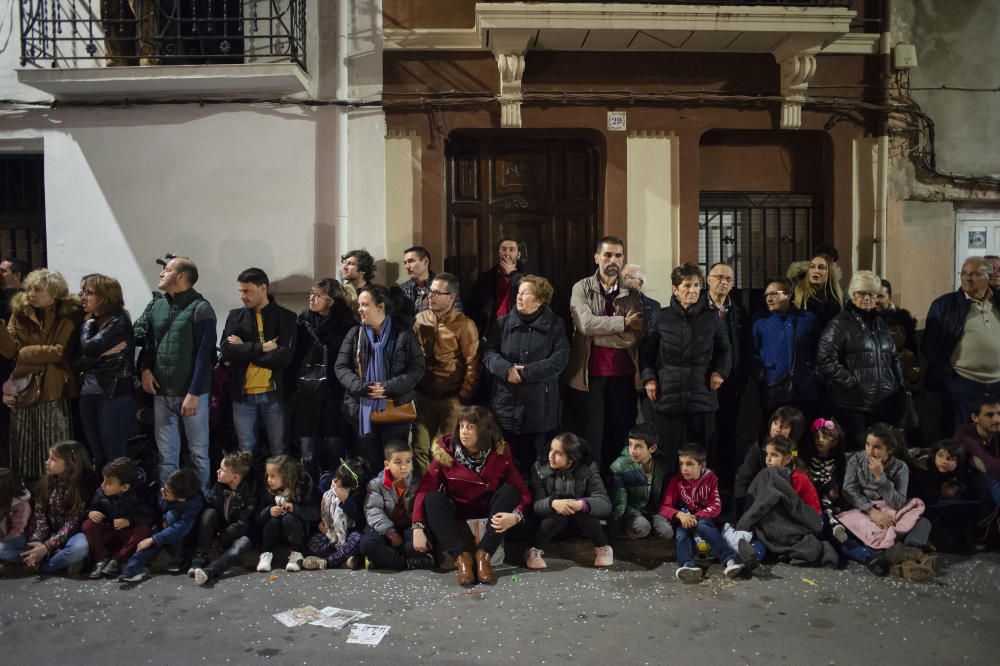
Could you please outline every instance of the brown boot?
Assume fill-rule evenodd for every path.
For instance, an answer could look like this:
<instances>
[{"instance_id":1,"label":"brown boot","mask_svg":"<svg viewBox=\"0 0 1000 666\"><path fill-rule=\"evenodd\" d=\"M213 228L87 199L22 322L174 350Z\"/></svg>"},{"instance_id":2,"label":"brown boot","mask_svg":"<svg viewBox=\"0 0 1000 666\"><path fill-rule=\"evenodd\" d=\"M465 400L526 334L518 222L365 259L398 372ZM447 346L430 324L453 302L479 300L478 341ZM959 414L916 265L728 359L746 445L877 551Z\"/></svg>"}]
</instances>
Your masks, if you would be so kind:
<instances>
[{"instance_id":1,"label":"brown boot","mask_svg":"<svg viewBox=\"0 0 1000 666\"><path fill-rule=\"evenodd\" d=\"M483 584L492 585L496 583L491 564L491 556L485 551L480 549L475 552L475 568L478 581Z\"/></svg>"},{"instance_id":2,"label":"brown boot","mask_svg":"<svg viewBox=\"0 0 1000 666\"><path fill-rule=\"evenodd\" d=\"M476 576L473 564L472 555L467 552L462 552L455 560L457 572L458 583L463 586L473 586L476 582Z\"/></svg>"}]
</instances>

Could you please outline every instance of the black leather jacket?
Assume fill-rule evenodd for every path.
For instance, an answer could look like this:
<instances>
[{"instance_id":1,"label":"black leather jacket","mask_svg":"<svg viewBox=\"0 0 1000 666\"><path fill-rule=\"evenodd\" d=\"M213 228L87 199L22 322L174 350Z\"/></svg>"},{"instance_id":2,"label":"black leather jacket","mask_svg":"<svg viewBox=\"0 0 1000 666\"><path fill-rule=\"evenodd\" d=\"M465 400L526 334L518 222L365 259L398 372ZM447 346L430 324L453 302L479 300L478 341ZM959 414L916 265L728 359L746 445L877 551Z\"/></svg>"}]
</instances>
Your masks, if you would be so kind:
<instances>
[{"instance_id":1,"label":"black leather jacket","mask_svg":"<svg viewBox=\"0 0 1000 666\"><path fill-rule=\"evenodd\" d=\"M844 310L832 318L822 333L818 347L817 367L827 384L827 396L834 406L859 411L870 411L879 404L899 392L904 386L899 356L885 323L874 311L861 311L849 303Z\"/></svg>"},{"instance_id":2,"label":"black leather jacket","mask_svg":"<svg viewBox=\"0 0 1000 666\"><path fill-rule=\"evenodd\" d=\"M132 322L125 313L109 317L102 326L97 318L87 318L81 326L79 356L74 363L74 367L83 374L83 383L85 387L88 374L94 376L105 397L111 398L129 394L132 390L132 381L134 373L134 334ZM110 356L102 356L102 354L121 342L126 342L126 348L118 353Z\"/></svg>"}]
</instances>

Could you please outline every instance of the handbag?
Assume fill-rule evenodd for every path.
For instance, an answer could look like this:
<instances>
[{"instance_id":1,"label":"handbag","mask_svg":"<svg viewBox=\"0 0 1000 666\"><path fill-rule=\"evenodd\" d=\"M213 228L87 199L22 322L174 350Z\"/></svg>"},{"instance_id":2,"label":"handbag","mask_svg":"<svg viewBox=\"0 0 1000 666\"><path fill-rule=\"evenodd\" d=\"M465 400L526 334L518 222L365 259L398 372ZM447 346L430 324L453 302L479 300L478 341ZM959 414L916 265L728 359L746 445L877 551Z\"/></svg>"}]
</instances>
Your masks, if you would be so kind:
<instances>
[{"instance_id":1,"label":"handbag","mask_svg":"<svg viewBox=\"0 0 1000 666\"><path fill-rule=\"evenodd\" d=\"M312 337L314 344L310 351L309 356L302 362L296 382L298 394L314 398L323 398L330 395L328 372L329 351L326 346L321 342L313 329L307 325L307 329ZM316 349L321 350L317 355Z\"/></svg>"},{"instance_id":2,"label":"handbag","mask_svg":"<svg viewBox=\"0 0 1000 666\"><path fill-rule=\"evenodd\" d=\"M3 401L13 409L29 407L39 402L41 397L44 372L40 372L21 377L8 379L3 385Z\"/></svg>"},{"instance_id":3,"label":"handbag","mask_svg":"<svg viewBox=\"0 0 1000 666\"><path fill-rule=\"evenodd\" d=\"M406 403L398 404L391 399L385 399L386 406L384 410L378 411L372 411L370 419L372 423L385 424L398 424L411 423L416 420L417 416L414 402L410 401Z\"/></svg>"},{"instance_id":4,"label":"handbag","mask_svg":"<svg viewBox=\"0 0 1000 666\"><path fill-rule=\"evenodd\" d=\"M906 391L904 394L904 403L902 416L899 424L899 428L906 432L920 429L920 419L914 403L912 392Z\"/></svg>"}]
</instances>

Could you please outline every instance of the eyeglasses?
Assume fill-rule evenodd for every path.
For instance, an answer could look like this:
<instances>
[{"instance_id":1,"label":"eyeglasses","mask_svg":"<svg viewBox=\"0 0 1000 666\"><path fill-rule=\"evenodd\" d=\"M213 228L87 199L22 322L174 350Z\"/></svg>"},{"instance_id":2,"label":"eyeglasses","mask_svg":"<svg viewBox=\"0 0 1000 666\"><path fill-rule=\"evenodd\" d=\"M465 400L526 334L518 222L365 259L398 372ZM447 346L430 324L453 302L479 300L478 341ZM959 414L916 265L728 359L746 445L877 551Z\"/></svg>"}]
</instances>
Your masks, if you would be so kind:
<instances>
[{"instance_id":1,"label":"eyeglasses","mask_svg":"<svg viewBox=\"0 0 1000 666\"><path fill-rule=\"evenodd\" d=\"M771 291L764 293L765 299L776 298L787 295L789 293L783 290L778 290L776 291Z\"/></svg>"},{"instance_id":2,"label":"eyeglasses","mask_svg":"<svg viewBox=\"0 0 1000 666\"><path fill-rule=\"evenodd\" d=\"M992 271L977 271L973 272L961 272L960 275L963 278L968 278L985 277L989 276Z\"/></svg>"},{"instance_id":3,"label":"eyeglasses","mask_svg":"<svg viewBox=\"0 0 1000 666\"><path fill-rule=\"evenodd\" d=\"M729 276L713 275L709 275L710 280L712 277L722 283L730 283L734 282L734 278Z\"/></svg>"},{"instance_id":4,"label":"eyeglasses","mask_svg":"<svg viewBox=\"0 0 1000 666\"><path fill-rule=\"evenodd\" d=\"M858 297L862 299L868 298L869 299L875 299L879 296L879 292L854 292L853 295Z\"/></svg>"},{"instance_id":5,"label":"eyeglasses","mask_svg":"<svg viewBox=\"0 0 1000 666\"><path fill-rule=\"evenodd\" d=\"M454 295L448 292L443 292L432 290L427 293L431 297L439 297L452 296Z\"/></svg>"}]
</instances>

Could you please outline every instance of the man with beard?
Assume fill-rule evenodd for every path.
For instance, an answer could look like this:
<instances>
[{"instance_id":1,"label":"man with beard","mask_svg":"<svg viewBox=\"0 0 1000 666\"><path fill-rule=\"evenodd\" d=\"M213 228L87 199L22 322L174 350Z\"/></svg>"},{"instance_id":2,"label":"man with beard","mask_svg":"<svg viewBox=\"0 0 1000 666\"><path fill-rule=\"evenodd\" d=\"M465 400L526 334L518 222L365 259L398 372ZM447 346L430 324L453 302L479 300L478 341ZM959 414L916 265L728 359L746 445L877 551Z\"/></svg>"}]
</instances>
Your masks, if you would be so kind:
<instances>
[{"instance_id":1,"label":"man with beard","mask_svg":"<svg viewBox=\"0 0 1000 666\"><path fill-rule=\"evenodd\" d=\"M571 355L567 371L568 382L573 394L579 417L572 429L585 438L591 449L593 461L597 463L604 474L626 441L629 429L635 423L637 411L635 391L640 385L638 380L637 347L644 329L640 291L626 287L620 275L624 262L624 243L619 237L607 236L599 241L594 258L598 268L595 274L576 283L572 289L570 306L574 327Z\"/></svg>"}]
</instances>

